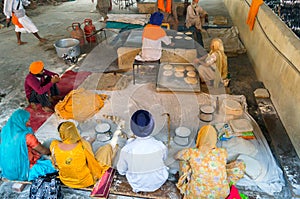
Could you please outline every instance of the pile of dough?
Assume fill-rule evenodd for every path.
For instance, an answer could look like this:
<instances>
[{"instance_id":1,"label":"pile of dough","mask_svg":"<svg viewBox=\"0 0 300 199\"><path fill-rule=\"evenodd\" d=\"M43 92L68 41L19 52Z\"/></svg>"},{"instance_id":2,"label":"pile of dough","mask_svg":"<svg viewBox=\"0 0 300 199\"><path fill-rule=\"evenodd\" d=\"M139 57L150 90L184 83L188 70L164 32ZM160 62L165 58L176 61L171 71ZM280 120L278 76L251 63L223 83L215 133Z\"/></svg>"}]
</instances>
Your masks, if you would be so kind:
<instances>
[{"instance_id":1,"label":"pile of dough","mask_svg":"<svg viewBox=\"0 0 300 199\"><path fill-rule=\"evenodd\" d=\"M177 35L183 35L185 33L181 32L177 32Z\"/></svg>"},{"instance_id":2,"label":"pile of dough","mask_svg":"<svg viewBox=\"0 0 300 199\"><path fill-rule=\"evenodd\" d=\"M187 66L186 65L185 70L190 71L194 71L196 69L192 66Z\"/></svg>"},{"instance_id":3,"label":"pile of dough","mask_svg":"<svg viewBox=\"0 0 300 199\"><path fill-rule=\"evenodd\" d=\"M166 76L170 76L174 73L170 70L167 70L163 72L163 75Z\"/></svg>"},{"instance_id":4,"label":"pile of dough","mask_svg":"<svg viewBox=\"0 0 300 199\"><path fill-rule=\"evenodd\" d=\"M177 71L176 73L175 71L175 76L178 77L184 77L184 72L181 72Z\"/></svg>"},{"instance_id":5,"label":"pile of dough","mask_svg":"<svg viewBox=\"0 0 300 199\"><path fill-rule=\"evenodd\" d=\"M180 36L175 36L175 39L182 39L184 37Z\"/></svg>"},{"instance_id":6,"label":"pile of dough","mask_svg":"<svg viewBox=\"0 0 300 199\"><path fill-rule=\"evenodd\" d=\"M188 36L183 39L187 40L192 40L192 38Z\"/></svg>"},{"instance_id":7,"label":"pile of dough","mask_svg":"<svg viewBox=\"0 0 300 199\"><path fill-rule=\"evenodd\" d=\"M184 66L176 66L175 69L176 72L184 72L185 68Z\"/></svg>"},{"instance_id":8,"label":"pile of dough","mask_svg":"<svg viewBox=\"0 0 300 199\"><path fill-rule=\"evenodd\" d=\"M236 116L242 115L243 111L241 104L237 101L232 99L224 99L222 104L223 104L224 111L226 114L227 116L227 114L232 115L238 115Z\"/></svg>"},{"instance_id":9,"label":"pile of dough","mask_svg":"<svg viewBox=\"0 0 300 199\"><path fill-rule=\"evenodd\" d=\"M184 34L188 35L192 35L194 33L190 32L187 32Z\"/></svg>"},{"instance_id":10,"label":"pile of dough","mask_svg":"<svg viewBox=\"0 0 300 199\"><path fill-rule=\"evenodd\" d=\"M167 64L163 66L163 69L166 70L172 70L173 68L173 66L169 64Z\"/></svg>"},{"instance_id":11,"label":"pile of dough","mask_svg":"<svg viewBox=\"0 0 300 199\"><path fill-rule=\"evenodd\" d=\"M190 72L187 72L187 76L190 77L196 77L196 72L192 71L188 71Z\"/></svg>"},{"instance_id":12,"label":"pile of dough","mask_svg":"<svg viewBox=\"0 0 300 199\"><path fill-rule=\"evenodd\" d=\"M196 78L192 77L188 77L184 78L184 79L187 84L192 84L193 85L198 83L198 80Z\"/></svg>"}]
</instances>

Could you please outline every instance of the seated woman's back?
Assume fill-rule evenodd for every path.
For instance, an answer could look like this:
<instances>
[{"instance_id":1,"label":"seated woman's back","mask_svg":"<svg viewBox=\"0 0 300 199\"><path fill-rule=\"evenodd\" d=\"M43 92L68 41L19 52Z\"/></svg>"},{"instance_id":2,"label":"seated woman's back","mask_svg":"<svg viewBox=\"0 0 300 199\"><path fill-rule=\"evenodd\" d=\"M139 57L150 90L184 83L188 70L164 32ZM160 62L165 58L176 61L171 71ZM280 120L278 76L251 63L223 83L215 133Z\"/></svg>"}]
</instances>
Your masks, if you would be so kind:
<instances>
[{"instance_id":1,"label":"seated woman's back","mask_svg":"<svg viewBox=\"0 0 300 199\"><path fill-rule=\"evenodd\" d=\"M94 184L94 180L92 175L87 165L86 161L86 157L81 143L78 143L69 150L63 149L60 148L61 143L56 140L51 143L50 147L51 153L55 154L52 156L59 171L60 180L66 185L73 188L79 188L86 187L90 186Z\"/></svg>"}]
</instances>

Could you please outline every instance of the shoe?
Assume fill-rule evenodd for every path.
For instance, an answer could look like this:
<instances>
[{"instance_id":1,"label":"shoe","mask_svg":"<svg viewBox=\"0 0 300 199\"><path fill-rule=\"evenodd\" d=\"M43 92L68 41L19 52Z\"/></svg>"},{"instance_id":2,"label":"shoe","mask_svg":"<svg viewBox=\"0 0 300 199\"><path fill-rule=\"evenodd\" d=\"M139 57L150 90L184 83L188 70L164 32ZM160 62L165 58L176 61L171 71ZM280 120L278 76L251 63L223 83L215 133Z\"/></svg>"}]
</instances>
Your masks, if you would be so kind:
<instances>
[{"instance_id":1,"label":"shoe","mask_svg":"<svg viewBox=\"0 0 300 199\"><path fill-rule=\"evenodd\" d=\"M42 107L42 110L49 113L53 113L55 111L49 107Z\"/></svg>"}]
</instances>

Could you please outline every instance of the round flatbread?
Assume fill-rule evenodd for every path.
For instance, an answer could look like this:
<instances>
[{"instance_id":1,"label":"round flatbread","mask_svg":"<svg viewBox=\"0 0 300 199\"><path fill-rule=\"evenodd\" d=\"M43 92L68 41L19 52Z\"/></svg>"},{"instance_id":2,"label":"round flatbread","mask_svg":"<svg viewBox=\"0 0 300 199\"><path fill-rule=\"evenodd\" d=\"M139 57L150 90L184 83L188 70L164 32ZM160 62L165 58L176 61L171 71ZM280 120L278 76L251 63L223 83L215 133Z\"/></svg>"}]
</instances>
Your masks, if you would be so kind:
<instances>
[{"instance_id":1,"label":"round flatbread","mask_svg":"<svg viewBox=\"0 0 300 199\"><path fill-rule=\"evenodd\" d=\"M180 36L175 36L175 39L182 39L184 37Z\"/></svg>"},{"instance_id":2,"label":"round flatbread","mask_svg":"<svg viewBox=\"0 0 300 199\"><path fill-rule=\"evenodd\" d=\"M215 110L215 108L211 105L203 105L203 107L202 105L200 109L201 111L202 112L208 114L210 114L214 112Z\"/></svg>"},{"instance_id":3,"label":"round flatbread","mask_svg":"<svg viewBox=\"0 0 300 199\"><path fill-rule=\"evenodd\" d=\"M183 35L185 33L181 32L177 32L177 35Z\"/></svg>"},{"instance_id":4,"label":"round flatbread","mask_svg":"<svg viewBox=\"0 0 300 199\"><path fill-rule=\"evenodd\" d=\"M183 39L187 40L192 40L192 38L188 36Z\"/></svg>"},{"instance_id":5,"label":"round flatbread","mask_svg":"<svg viewBox=\"0 0 300 199\"><path fill-rule=\"evenodd\" d=\"M190 77L196 77L196 72L192 71L188 71L190 72L187 72L187 76Z\"/></svg>"},{"instance_id":6,"label":"round flatbread","mask_svg":"<svg viewBox=\"0 0 300 199\"><path fill-rule=\"evenodd\" d=\"M173 36L167 36L171 39L173 39Z\"/></svg>"},{"instance_id":7,"label":"round flatbread","mask_svg":"<svg viewBox=\"0 0 300 199\"><path fill-rule=\"evenodd\" d=\"M190 71L194 71L196 69L192 66L187 66L186 65L185 70Z\"/></svg>"},{"instance_id":8,"label":"round flatbread","mask_svg":"<svg viewBox=\"0 0 300 199\"><path fill-rule=\"evenodd\" d=\"M176 137L177 136L182 137L186 137L190 136L191 132L190 129L186 128L188 127L180 126L182 127L177 127L175 130Z\"/></svg>"},{"instance_id":9,"label":"round flatbread","mask_svg":"<svg viewBox=\"0 0 300 199\"><path fill-rule=\"evenodd\" d=\"M237 111L242 110L242 106L241 105L238 101L231 99L225 99L224 98L223 103L225 107L226 108L230 110L232 110Z\"/></svg>"},{"instance_id":10,"label":"round flatbread","mask_svg":"<svg viewBox=\"0 0 300 199\"><path fill-rule=\"evenodd\" d=\"M184 77L184 72L181 72L177 71L177 73L176 71L174 75L177 77Z\"/></svg>"},{"instance_id":11,"label":"round flatbread","mask_svg":"<svg viewBox=\"0 0 300 199\"><path fill-rule=\"evenodd\" d=\"M184 72L185 68L184 66L176 66L175 69L176 72Z\"/></svg>"},{"instance_id":12,"label":"round flatbread","mask_svg":"<svg viewBox=\"0 0 300 199\"><path fill-rule=\"evenodd\" d=\"M192 35L194 33L190 32L187 32L184 34L188 35Z\"/></svg>"},{"instance_id":13,"label":"round flatbread","mask_svg":"<svg viewBox=\"0 0 300 199\"><path fill-rule=\"evenodd\" d=\"M106 123L103 123L96 125L95 130L97 133L105 133L109 131L111 127L110 128L110 124Z\"/></svg>"},{"instance_id":14,"label":"round flatbread","mask_svg":"<svg viewBox=\"0 0 300 199\"><path fill-rule=\"evenodd\" d=\"M163 76L168 76L166 77L171 76L172 76L173 72L171 70L167 70L163 72Z\"/></svg>"},{"instance_id":15,"label":"round flatbread","mask_svg":"<svg viewBox=\"0 0 300 199\"><path fill-rule=\"evenodd\" d=\"M172 70L173 68L173 66L169 64L167 64L163 66L163 69L166 70Z\"/></svg>"},{"instance_id":16,"label":"round flatbread","mask_svg":"<svg viewBox=\"0 0 300 199\"><path fill-rule=\"evenodd\" d=\"M188 77L184 78L184 79L187 84L189 84L193 85L198 83L198 80L196 78L192 77Z\"/></svg>"}]
</instances>

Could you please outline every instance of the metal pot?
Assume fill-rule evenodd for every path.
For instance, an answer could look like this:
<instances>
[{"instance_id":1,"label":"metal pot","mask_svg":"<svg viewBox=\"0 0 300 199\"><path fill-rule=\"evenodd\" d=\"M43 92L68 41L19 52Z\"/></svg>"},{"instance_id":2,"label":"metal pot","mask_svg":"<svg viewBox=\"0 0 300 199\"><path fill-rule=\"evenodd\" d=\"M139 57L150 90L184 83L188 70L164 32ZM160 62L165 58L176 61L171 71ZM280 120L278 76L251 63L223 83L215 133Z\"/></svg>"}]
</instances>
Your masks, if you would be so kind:
<instances>
[{"instance_id":1,"label":"metal pot","mask_svg":"<svg viewBox=\"0 0 300 199\"><path fill-rule=\"evenodd\" d=\"M67 55L71 57L78 57L80 54L80 41L76 39L72 38L64 38L66 39L61 39L55 42L54 46L56 49L57 55L60 57L64 57L64 55Z\"/></svg>"}]
</instances>

